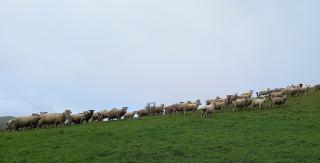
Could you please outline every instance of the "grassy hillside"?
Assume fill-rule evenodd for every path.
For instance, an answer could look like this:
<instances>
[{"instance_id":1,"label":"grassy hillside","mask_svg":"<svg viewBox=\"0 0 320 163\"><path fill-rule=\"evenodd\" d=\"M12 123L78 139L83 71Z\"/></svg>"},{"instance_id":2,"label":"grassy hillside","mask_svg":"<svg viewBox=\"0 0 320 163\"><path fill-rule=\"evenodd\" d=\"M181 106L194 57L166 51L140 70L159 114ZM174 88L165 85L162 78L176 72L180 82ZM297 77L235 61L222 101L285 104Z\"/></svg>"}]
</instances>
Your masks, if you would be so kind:
<instances>
[{"instance_id":1,"label":"grassy hillside","mask_svg":"<svg viewBox=\"0 0 320 163\"><path fill-rule=\"evenodd\" d=\"M171 115L141 118L141 119L106 122L52 129L38 129L33 131L13 132L0 132L0 162L26 161L35 162L71 162L82 161L89 162L93 161L100 162L105 161L114 162L216 162L274 162L320 162L320 96L312 92L308 95L290 98L282 108L269 108L262 110L253 110L234 112L229 111L215 114L213 119L200 119L200 113L194 114L173 116Z\"/></svg>"},{"instance_id":2,"label":"grassy hillside","mask_svg":"<svg viewBox=\"0 0 320 163\"><path fill-rule=\"evenodd\" d=\"M15 117L9 116L3 116L5 117L0 117L0 130L4 130L6 127L6 125L7 121L8 121L14 118Z\"/></svg>"}]
</instances>

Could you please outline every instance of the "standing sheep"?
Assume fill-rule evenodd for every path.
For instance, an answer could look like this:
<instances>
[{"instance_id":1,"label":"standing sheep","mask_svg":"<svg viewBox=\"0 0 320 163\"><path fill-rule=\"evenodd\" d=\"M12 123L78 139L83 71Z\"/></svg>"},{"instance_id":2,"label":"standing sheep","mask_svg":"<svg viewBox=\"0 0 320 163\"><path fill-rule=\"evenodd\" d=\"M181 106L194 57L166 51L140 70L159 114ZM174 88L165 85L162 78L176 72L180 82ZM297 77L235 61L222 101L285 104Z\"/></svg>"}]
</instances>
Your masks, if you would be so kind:
<instances>
[{"instance_id":1,"label":"standing sheep","mask_svg":"<svg viewBox=\"0 0 320 163\"><path fill-rule=\"evenodd\" d=\"M286 101L286 95L282 97L276 97L271 99L271 107L273 107L273 105L278 105L279 107L285 103Z\"/></svg>"},{"instance_id":2,"label":"standing sheep","mask_svg":"<svg viewBox=\"0 0 320 163\"><path fill-rule=\"evenodd\" d=\"M66 110L62 113L53 113L42 115L39 121L38 126L39 128L43 127L43 125L50 126L50 125L55 126L63 126L66 120L70 118L72 112L70 110Z\"/></svg>"},{"instance_id":3,"label":"standing sheep","mask_svg":"<svg viewBox=\"0 0 320 163\"><path fill-rule=\"evenodd\" d=\"M251 103L252 102L251 98L240 98L242 99L238 99L232 103L233 109L233 111L238 110L240 108L248 108L248 107Z\"/></svg>"},{"instance_id":4,"label":"standing sheep","mask_svg":"<svg viewBox=\"0 0 320 163\"><path fill-rule=\"evenodd\" d=\"M120 120L122 116L124 116L127 111L127 108L129 107L122 107L122 109L115 109L115 108L111 110L107 113L108 120L113 120L115 118L118 120Z\"/></svg>"},{"instance_id":5,"label":"standing sheep","mask_svg":"<svg viewBox=\"0 0 320 163\"><path fill-rule=\"evenodd\" d=\"M124 119L132 119L136 113L137 112L128 112L124 114Z\"/></svg>"},{"instance_id":6,"label":"standing sheep","mask_svg":"<svg viewBox=\"0 0 320 163\"><path fill-rule=\"evenodd\" d=\"M261 109L263 105L264 104L266 99L264 98L261 99L257 98L255 99L253 99L252 102L253 108L259 107L259 109Z\"/></svg>"},{"instance_id":7,"label":"standing sheep","mask_svg":"<svg viewBox=\"0 0 320 163\"><path fill-rule=\"evenodd\" d=\"M207 117L212 117L214 110L214 103L213 101L210 105L206 105L205 107L200 110L202 110L201 117L201 118L205 118L207 114L209 116Z\"/></svg>"}]
</instances>

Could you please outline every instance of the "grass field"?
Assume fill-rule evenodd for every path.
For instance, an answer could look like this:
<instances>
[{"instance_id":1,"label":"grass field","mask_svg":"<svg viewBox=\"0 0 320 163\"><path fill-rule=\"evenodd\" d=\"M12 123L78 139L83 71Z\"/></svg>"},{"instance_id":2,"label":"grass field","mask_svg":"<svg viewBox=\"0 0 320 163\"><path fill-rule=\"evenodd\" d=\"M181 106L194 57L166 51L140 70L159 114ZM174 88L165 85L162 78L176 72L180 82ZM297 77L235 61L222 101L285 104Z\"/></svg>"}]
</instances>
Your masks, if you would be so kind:
<instances>
[{"instance_id":1,"label":"grass field","mask_svg":"<svg viewBox=\"0 0 320 163\"><path fill-rule=\"evenodd\" d=\"M47 129L39 129L31 131L13 132L0 132L0 162L126 162L320 162L320 95L312 92L307 95L289 98L287 103L281 108L266 108L262 110L250 110L235 112L228 111L215 114L213 119L200 119L200 113L190 114L186 116L180 115L172 116L172 115L149 117L139 119L97 123L63 128Z\"/></svg>"}]
</instances>

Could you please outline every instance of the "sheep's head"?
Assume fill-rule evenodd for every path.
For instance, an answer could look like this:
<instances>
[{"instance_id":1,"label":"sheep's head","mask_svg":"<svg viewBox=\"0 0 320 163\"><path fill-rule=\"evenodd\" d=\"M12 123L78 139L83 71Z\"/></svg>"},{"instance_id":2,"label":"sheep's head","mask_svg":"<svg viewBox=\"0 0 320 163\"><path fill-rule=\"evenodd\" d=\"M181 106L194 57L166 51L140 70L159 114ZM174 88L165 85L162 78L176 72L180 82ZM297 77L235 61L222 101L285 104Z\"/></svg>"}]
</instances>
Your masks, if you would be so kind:
<instances>
[{"instance_id":1,"label":"sheep's head","mask_svg":"<svg viewBox=\"0 0 320 163\"><path fill-rule=\"evenodd\" d=\"M201 105L201 102L198 98L196 101L196 104Z\"/></svg>"},{"instance_id":2,"label":"sheep's head","mask_svg":"<svg viewBox=\"0 0 320 163\"><path fill-rule=\"evenodd\" d=\"M63 114L68 117L71 116L72 112L71 111L67 109L67 110L64 111Z\"/></svg>"},{"instance_id":3,"label":"sheep's head","mask_svg":"<svg viewBox=\"0 0 320 163\"><path fill-rule=\"evenodd\" d=\"M49 112L40 112L40 115L45 115Z\"/></svg>"}]
</instances>

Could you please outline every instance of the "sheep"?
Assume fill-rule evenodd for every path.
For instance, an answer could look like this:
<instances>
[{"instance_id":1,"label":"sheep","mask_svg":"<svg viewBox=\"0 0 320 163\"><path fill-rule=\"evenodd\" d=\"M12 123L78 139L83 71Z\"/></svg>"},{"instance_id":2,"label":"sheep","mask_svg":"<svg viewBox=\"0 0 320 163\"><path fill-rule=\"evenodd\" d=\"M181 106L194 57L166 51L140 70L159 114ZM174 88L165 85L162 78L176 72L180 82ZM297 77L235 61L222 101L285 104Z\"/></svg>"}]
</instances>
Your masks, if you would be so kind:
<instances>
[{"instance_id":1,"label":"sheep","mask_svg":"<svg viewBox=\"0 0 320 163\"><path fill-rule=\"evenodd\" d=\"M247 107L251 104L252 100L251 98L240 98L242 99L238 99L233 102L232 105L234 111L238 109L239 108L249 108Z\"/></svg>"},{"instance_id":2,"label":"sheep","mask_svg":"<svg viewBox=\"0 0 320 163\"><path fill-rule=\"evenodd\" d=\"M129 107L122 107L122 109L115 109L115 108L111 110L107 113L108 120L113 120L115 118L118 120L120 120L122 116L124 116L127 111L127 108Z\"/></svg>"},{"instance_id":3,"label":"sheep","mask_svg":"<svg viewBox=\"0 0 320 163\"><path fill-rule=\"evenodd\" d=\"M128 112L124 114L124 119L129 119L133 118L136 113L137 112Z\"/></svg>"},{"instance_id":4,"label":"sheep","mask_svg":"<svg viewBox=\"0 0 320 163\"><path fill-rule=\"evenodd\" d=\"M249 90L251 91L243 93L239 96L247 96L251 97L253 92L253 90Z\"/></svg>"},{"instance_id":5,"label":"sheep","mask_svg":"<svg viewBox=\"0 0 320 163\"><path fill-rule=\"evenodd\" d=\"M270 93L270 88L267 88L267 90L263 90L258 92L256 92L257 97L266 96Z\"/></svg>"},{"instance_id":6,"label":"sheep","mask_svg":"<svg viewBox=\"0 0 320 163\"><path fill-rule=\"evenodd\" d=\"M66 110L62 113L53 113L42 115L40 117L39 124L38 122L38 127L40 127L40 129L43 125L47 125L60 126L64 125L64 122L70 118L72 112L70 110Z\"/></svg>"},{"instance_id":7,"label":"sheep","mask_svg":"<svg viewBox=\"0 0 320 163\"><path fill-rule=\"evenodd\" d=\"M69 124L73 123L77 125L82 123L83 122L88 122L91 118L94 112L94 110L88 110L90 111L85 111L82 113L71 115L69 120Z\"/></svg>"},{"instance_id":8,"label":"sheep","mask_svg":"<svg viewBox=\"0 0 320 163\"><path fill-rule=\"evenodd\" d=\"M301 93L306 94L307 94L309 88L307 87L302 87L298 89L298 91L301 95Z\"/></svg>"},{"instance_id":9,"label":"sheep","mask_svg":"<svg viewBox=\"0 0 320 163\"><path fill-rule=\"evenodd\" d=\"M315 85L315 91L318 92L320 91L320 84L316 84L318 85Z\"/></svg>"},{"instance_id":10,"label":"sheep","mask_svg":"<svg viewBox=\"0 0 320 163\"><path fill-rule=\"evenodd\" d=\"M209 117L212 117L213 113L215 106L214 108L214 104L213 101L210 105L206 105L205 107L200 110L202 110L201 117L201 118L205 118L207 114Z\"/></svg>"},{"instance_id":11,"label":"sheep","mask_svg":"<svg viewBox=\"0 0 320 163\"><path fill-rule=\"evenodd\" d=\"M201 101L199 100L197 100L193 103L189 102L181 104L181 107L184 113L185 116L186 114L186 112L191 111L195 112L198 108L199 105L201 105Z\"/></svg>"},{"instance_id":12,"label":"sheep","mask_svg":"<svg viewBox=\"0 0 320 163\"><path fill-rule=\"evenodd\" d=\"M235 95L227 95L226 98L226 105L231 105L233 101L234 101L238 98L238 94L233 94Z\"/></svg>"},{"instance_id":13,"label":"sheep","mask_svg":"<svg viewBox=\"0 0 320 163\"><path fill-rule=\"evenodd\" d=\"M37 126L37 124L40 118L40 115L36 114L32 114L31 116L25 116L17 117L11 120L6 123L7 125L7 129L10 131L18 130L23 129L29 129L36 128Z\"/></svg>"},{"instance_id":14,"label":"sheep","mask_svg":"<svg viewBox=\"0 0 320 163\"><path fill-rule=\"evenodd\" d=\"M284 89L285 94L288 96L292 96L297 95L298 91L298 88L291 87L289 88Z\"/></svg>"},{"instance_id":15,"label":"sheep","mask_svg":"<svg viewBox=\"0 0 320 163\"><path fill-rule=\"evenodd\" d=\"M258 106L260 110L265 102L266 98L261 98L263 99L257 98L252 100L252 104L253 108L256 108Z\"/></svg>"},{"instance_id":16,"label":"sheep","mask_svg":"<svg viewBox=\"0 0 320 163\"><path fill-rule=\"evenodd\" d=\"M271 98L271 107L273 107L273 105L278 105L279 107L286 102L286 95L282 96L284 97L277 97Z\"/></svg>"},{"instance_id":17,"label":"sheep","mask_svg":"<svg viewBox=\"0 0 320 163\"><path fill-rule=\"evenodd\" d=\"M215 101L221 99L218 95L215 99L210 99L206 100L206 105L210 105L212 101Z\"/></svg>"},{"instance_id":18,"label":"sheep","mask_svg":"<svg viewBox=\"0 0 320 163\"><path fill-rule=\"evenodd\" d=\"M137 111L136 110L136 114L137 114L139 118L145 116L149 115L149 110L146 108L142 109L141 109Z\"/></svg>"},{"instance_id":19,"label":"sheep","mask_svg":"<svg viewBox=\"0 0 320 163\"><path fill-rule=\"evenodd\" d=\"M247 94L238 96L237 95L237 99L244 99L251 98L251 95L245 95Z\"/></svg>"},{"instance_id":20,"label":"sheep","mask_svg":"<svg viewBox=\"0 0 320 163\"><path fill-rule=\"evenodd\" d=\"M276 88L271 90L268 92L270 93L280 92L285 89L281 88Z\"/></svg>"},{"instance_id":21,"label":"sheep","mask_svg":"<svg viewBox=\"0 0 320 163\"><path fill-rule=\"evenodd\" d=\"M173 115L177 112L179 107L180 107L180 104L175 104L167 106L163 109L165 110L165 114L167 114L172 113Z\"/></svg>"},{"instance_id":22,"label":"sheep","mask_svg":"<svg viewBox=\"0 0 320 163\"><path fill-rule=\"evenodd\" d=\"M94 112L90 120L92 122L98 121L99 119L100 116L101 118L101 113L99 112Z\"/></svg>"},{"instance_id":23,"label":"sheep","mask_svg":"<svg viewBox=\"0 0 320 163\"><path fill-rule=\"evenodd\" d=\"M223 112L223 110L226 105L225 101L215 101L217 102L213 101L212 103L214 108L214 110L221 109Z\"/></svg>"},{"instance_id":24,"label":"sheep","mask_svg":"<svg viewBox=\"0 0 320 163\"><path fill-rule=\"evenodd\" d=\"M285 95L285 91L279 91L281 92L277 92L271 93L269 94L271 98L278 97L283 97L281 96Z\"/></svg>"},{"instance_id":25,"label":"sheep","mask_svg":"<svg viewBox=\"0 0 320 163\"><path fill-rule=\"evenodd\" d=\"M155 107L157 106L150 107L150 106L146 108L150 108L149 109L150 112L148 112L152 115L154 115L159 114L159 115L163 114L164 104L160 104L162 105Z\"/></svg>"},{"instance_id":26,"label":"sheep","mask_svg":"<svg viewBox=\"0 0 320 163\"><path fill-rule=\"evenodd\" d=\"M108 115L109 110L105 110L107 109L104 110L99 112L98 115L98 119L97 117L98 121L102 121L104 120L102 119L109 118Z\"/></svg>"}]
</instances>

